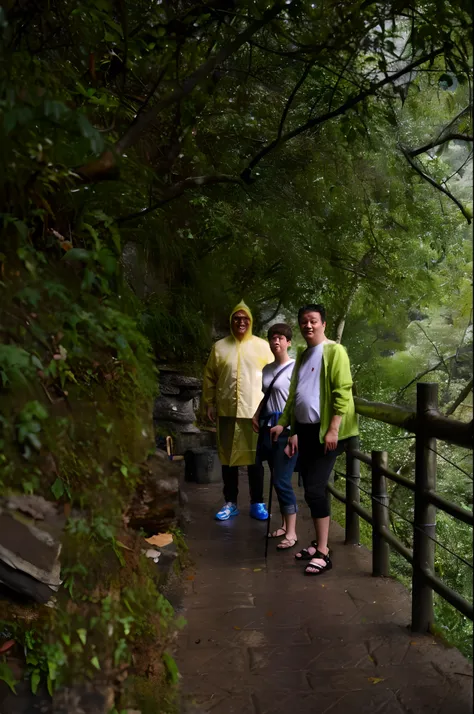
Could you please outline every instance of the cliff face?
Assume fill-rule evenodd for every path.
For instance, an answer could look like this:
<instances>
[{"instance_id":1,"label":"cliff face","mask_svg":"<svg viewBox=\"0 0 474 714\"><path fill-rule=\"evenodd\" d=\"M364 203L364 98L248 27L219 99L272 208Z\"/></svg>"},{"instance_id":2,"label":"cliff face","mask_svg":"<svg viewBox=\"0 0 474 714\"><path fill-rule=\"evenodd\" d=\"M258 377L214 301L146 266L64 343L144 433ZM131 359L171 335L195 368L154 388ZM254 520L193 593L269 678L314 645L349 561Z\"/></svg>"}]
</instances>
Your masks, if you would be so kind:
<instances>
[{"instance_id":1,"label":"cliff face","mask_svg":"<svg viewBox=\"0 0 474 714\"><path fill-rule=\"evenodd\" d=\"M179 508L179 466L155 455L153 403L159 382L148 343L121 297L119 257L107 228L99 223L94 230L101 236L95 242L77 238L68 251L54 235L44 242L33 221L25 215L24 230L8 230L5 253L1 253L2 293L0 312L0 482L0 652L4 652L0 680L0 710L7 710L14 690L31 706L54 707L56 711L81 712L88 697L96 700L95 712L134 707L139 697L150 696L155 703L170 696L172 660L164 653L174 631L174 611L160 591L163 581L163 564L173 562L178 552L159 548L151 559L145 537L176 528ZM138 654L153 647L153 670Z\"/></svg>"}]
</instances>

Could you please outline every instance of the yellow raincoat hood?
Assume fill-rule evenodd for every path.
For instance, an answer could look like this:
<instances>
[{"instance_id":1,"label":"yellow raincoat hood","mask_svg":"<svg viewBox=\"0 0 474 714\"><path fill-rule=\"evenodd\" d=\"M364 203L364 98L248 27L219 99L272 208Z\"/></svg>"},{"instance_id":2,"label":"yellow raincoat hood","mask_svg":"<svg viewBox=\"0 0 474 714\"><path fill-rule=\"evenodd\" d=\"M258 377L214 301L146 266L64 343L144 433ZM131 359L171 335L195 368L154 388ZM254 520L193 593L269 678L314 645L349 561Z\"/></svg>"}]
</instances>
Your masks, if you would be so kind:
<instances>
[{"instance_id":1,"label":"yellow raincoat hood","mask_svg":"<svg viewBox=\"0 0 474 714\"><path fill-rule=\"evenodd\" d=\"M204 371L203 388L203 404L205 408L211 405L216 407L218 419L218 449L222 465L246 465L254 463L255 456L256 440L251 428L251 420L263 396L262 389L262 368L274 359L267 341L252 335L253 318L249 308L242 300L232 311L230 317L231 332L229 336L216 342L213 347ZM249 329L242 340L238 340L232 333L232 316L239 310L246 311L251 321ZM231 438L224 438L223 423L221 418L229 418L236 421L231 431L226 427L226 434L232 434Z\"/></svg>"},{"instance_id":2,"label":"yellow raincoat hood","mask_svg":"<svg viewBox=\"0 0 474 714\"><path fill-rule=\"evenodd\" d=\"M230 331L232 336L237 340L233 333L232 324L232 319L235 313L239 311L243 311L247 314L250 319L250 324L249 328L241 341L242 342L247 340L252 337L253 325L253 317L251 312L249 308L242 299L235 307L232 311L229 318Z\"/></svg>"}]
</instances>

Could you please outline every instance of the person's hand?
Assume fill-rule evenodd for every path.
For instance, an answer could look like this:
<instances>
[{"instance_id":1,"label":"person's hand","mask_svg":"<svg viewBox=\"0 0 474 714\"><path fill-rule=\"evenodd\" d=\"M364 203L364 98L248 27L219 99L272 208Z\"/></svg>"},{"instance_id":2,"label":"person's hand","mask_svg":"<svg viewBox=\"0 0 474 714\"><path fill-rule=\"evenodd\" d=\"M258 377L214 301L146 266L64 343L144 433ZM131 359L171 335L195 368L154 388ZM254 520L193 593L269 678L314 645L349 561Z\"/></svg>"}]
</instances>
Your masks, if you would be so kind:
<instances>
[{"instance_id":1,"label":"person's hand","mask_svg":"<svg viewBox=\"0 0 474 714\"><path fill-rule=\"evenodd\" d=\"M286 446L284 451L286 455L290 458L292 458L298 451L298 437L296 434L289 437L289 438L287 446Z\"/></svg>"},{"instance_id":2,"label":"person's hand","mask_svg":"<svg viewBox=\"0 0 474 714\"><path fill-rule=\"evenodd\" d=\"M326 434L324 438L325 446L324 453L337 449L338 439L338 429L329 429Z\"/></svg>"},{"instance_id":3,"label":"person's hand","mask_svg":"<svg viewBox=\"0 0 474 714\"><path fill-rule=\"evenodd\" d=\"M252 418L252 426L253 430L255 433L259 433L259 421L258 416L256 413Z\"/></svg>"},{"instance_id":4,"label":"person's hand","mask_svg":"<svg viewBox=\"0 0 474 714\"><path fill-rule=\"evenodd\" d=\"M270 429L271 441L276 442L283 431L284 427L280 425L276 425Z\"/></svg>"},{"instance_id":5,"label":"person's hand","mask_svg":"<svg viewBox=\"0 0 474 714\"><path fill-rule=\"evenodd\" d=\"M217 422L216 421L216 407L213 405L209 405L207 408L207 416L209 420L213 423Z\"/></svg>"}]
</instances>

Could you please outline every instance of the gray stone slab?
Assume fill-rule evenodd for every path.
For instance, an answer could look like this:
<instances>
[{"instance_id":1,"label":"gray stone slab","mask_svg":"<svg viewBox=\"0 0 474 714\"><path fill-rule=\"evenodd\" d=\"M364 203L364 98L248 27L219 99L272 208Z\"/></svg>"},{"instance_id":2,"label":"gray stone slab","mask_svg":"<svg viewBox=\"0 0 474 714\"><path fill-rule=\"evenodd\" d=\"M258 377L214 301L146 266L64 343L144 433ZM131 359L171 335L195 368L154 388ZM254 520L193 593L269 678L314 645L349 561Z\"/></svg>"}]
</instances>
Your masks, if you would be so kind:
<instances>
[{"instance_id":1,"label":"gray stone slab","mask_svg":"<svg viewBox=\"0 0 474 714\"><path fill-rule=\"evenodd\" d=\"M219 485L205 487L187 484L191 520L188 526L188 540L194 564L183 600L188 626L178 639L177 659L182 675L183 690L203 711L216 713L271 714L429 714L467 714L472 711L472 666L457 650L446 648L440 640L430 635L413 635L409 629L411 612L410 595L402 585L392 579L380 579L371 577L371 553L363 548L344 545L344 533L337 525L331 525L330 542L334 567L330 573L316 578L303 577L303 564L294 560L294 550L279 554L271 541L267 563L263 559L266 524L249 519L244 501L240 516L220 525L212 519L222 500ZM302 503L298 524L299 546L310 544L312 524Z\"/></svg>"}]
</instances>

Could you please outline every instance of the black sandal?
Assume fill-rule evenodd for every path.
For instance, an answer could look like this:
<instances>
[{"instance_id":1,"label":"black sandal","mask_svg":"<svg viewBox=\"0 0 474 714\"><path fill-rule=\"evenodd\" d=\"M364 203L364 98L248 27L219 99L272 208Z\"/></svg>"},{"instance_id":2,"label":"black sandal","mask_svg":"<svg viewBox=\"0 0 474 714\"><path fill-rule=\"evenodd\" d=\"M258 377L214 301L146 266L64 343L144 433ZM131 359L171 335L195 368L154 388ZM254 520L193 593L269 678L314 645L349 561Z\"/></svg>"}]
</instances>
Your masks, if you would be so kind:
<instances>
[{"instance_id":1,"label":"black sandal","mask_svg":"<svg viewBox=\"0 0 474 714\"><path fill-rule=\"evenodd\" d=\"M311 576L318 576L332 568L332 562L329 555L324 555L318 550L315 555L311 559L314 560L319 559L324 561L325 565L323 566L319 564L310 562L306 567L304 571L304 575ZM314 570L310 570L311 567Z\"/></svg>"},{"instance_id":2,"label":"black sandal","mask_svg":"<svg viewBox=\"0 0 474 714\"><path fill-rule=\"evenodd\" d=\"M308 548L303 548L302 550L295 554L295 556L294 556L296 560L302 560L300 561L310 560L315 557L316 554L310 554ZM317 543L314 539L311 543L310 547L314 547L317 553Z\"/></svg>"}]
</instances>

